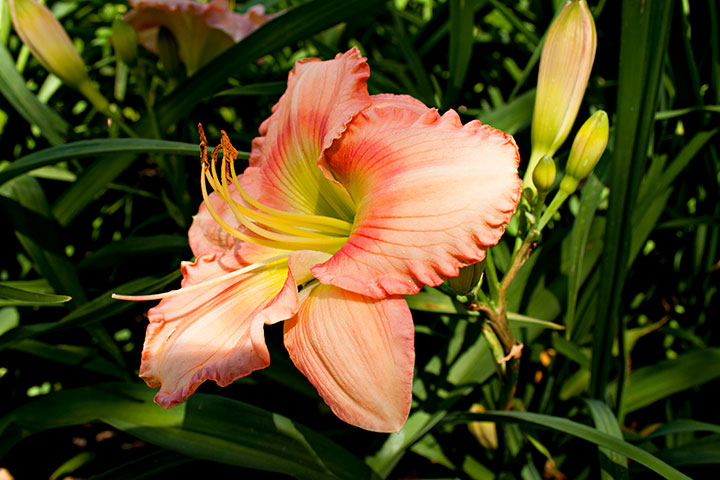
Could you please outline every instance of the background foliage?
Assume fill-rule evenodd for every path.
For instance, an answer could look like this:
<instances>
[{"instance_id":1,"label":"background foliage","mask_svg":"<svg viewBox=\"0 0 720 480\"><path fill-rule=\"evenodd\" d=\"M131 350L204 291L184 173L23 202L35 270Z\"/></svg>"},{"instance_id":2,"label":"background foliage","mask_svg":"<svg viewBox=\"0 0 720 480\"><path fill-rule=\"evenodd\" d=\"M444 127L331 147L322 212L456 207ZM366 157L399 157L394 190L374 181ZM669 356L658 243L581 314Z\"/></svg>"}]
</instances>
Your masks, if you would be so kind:
<instances>
[{"instance_id":1,"label":"background foliage","mask_svg":"<svg viewBox=\"0 0 720 480\"><path fill-rule=\"evenodd\" d=\"M502 381L483 333L483 320L437 288L408 299L415 312L417 357L413 410L404 431L388 436L361 431L339 422L283 353L280 327L266 328L273 365L222 390L207 383L183 405L166 411L152 404L153 391L136 379L149 305L110 300L110 292L147 293L176 286L179 261L191 257L185 234L200 201L196 123L204 123L210 139L225 129L239 149L246 150L281 93L293 61L308 56L330 58L356 44L371 63L370 92L408 93L441 110L457 109L466 121L476 118L513 134L527 159L537 63L544 34L561 2L546 0L261 1L271 12L288 10L236 45L188 79L173 80L144 49L138 71L117 62L108 39L112 21L128 9L126 2L67 1L48 2L78 48L103 94L117 104L129 127L147 138L131 138L35 61L12 30L5 1L0 3L0 209L3 215L0 260L0 465L17 478L171 478L181 473L237 475L250 468L251 478L488 478L710 478L720 463L720 420L713 395L720 375L720 345L717 328L720 215L717 133L720 96L717 7L714 0L632 0L591 2L598 33L597 57L579 119L601 108L610 114L611 142L595 172L559 213L510 288L509 318L524 345L518 391L511 411L493 410ZM513 238L508 235L492 251L490 268L501 275L507 269ZM562 171L567 145L555 156ZM471 433L468 422L488 422ZM497 432L495 449L486 435Z\"/></svg>"}]
</instances>

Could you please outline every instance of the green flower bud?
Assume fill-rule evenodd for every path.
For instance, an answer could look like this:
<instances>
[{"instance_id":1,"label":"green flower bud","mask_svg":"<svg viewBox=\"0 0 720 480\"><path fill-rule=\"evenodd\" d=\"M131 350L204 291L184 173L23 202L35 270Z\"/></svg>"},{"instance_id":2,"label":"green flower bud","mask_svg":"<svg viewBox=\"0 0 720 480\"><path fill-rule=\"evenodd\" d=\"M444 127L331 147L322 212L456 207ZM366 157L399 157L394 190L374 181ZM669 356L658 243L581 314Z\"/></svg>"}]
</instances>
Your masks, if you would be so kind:
<instances>
[{"instance_id":1,"label":"green flower bud","mask_svg":"<svg viewBox=\"0 0 720 480\"><path fill-rule=\"evenodd\" d=\"M586 178L595 167L605 150L608 142L609 128L608 114L602 110L598 110L585 122L579 130L573 142L566 169L566 176L574 178L580 181Z\"/></svg>"},{"instance_id":2,"label":"green flower bud","mask_svg":"<svg viewBox=\"0 0 720 480\"><path fill-rule=\"evenodd\" d=\"M137 60L138 54L138 43L137 34L132 26L118 17L112 24L111 41L114 47L117 58L129 66L134 66Z\"/></svg>"},{"instance_id":3,"label":"green flower bud","mask_svg":"<svg viewBox=\"0 0 720 480\"><path fill-rule=\"evenodd\" d=\"M473 436L477 439L482 446L488 449L496 450L498 446L497 428L495 422L483 421L474 421L468 423L468 429ZM470 413L483 413L487 410L482 405L476 403L471 406Z\"/></svg>"},{"instance_id":4,"label":"green flower bud","mask_svg":"<svg viewBox=\"0 0 720 480\"><path fill-rule=\"evenodd\" d=\"M465 267L460 268L458 276L448 279L448 283L455 292L460 295L466 295L474 290L477 285L481 282L485 266L485 260Z\"/></svg>"},{"instance_id":5,"label":"green flower bud","mask_svg":"<svg viewBox=\"0 0 720 480\"><path fill-rule=\"evenodd\" d=\"M533 171L532 178L533 182L539 193L543 194L548 192L553 185L556 177L556 166L552 157L545 155L540 160Z\"/></svg>"},{"instance_id":6,"label":"green flower bud","mask_svg":"<svg viewBox=\"0 0 720 480\"><path fill-rule=\"evenodd\" d=\"M533 169L543 155L553 156L566 139L575 121L588 81L594 60L596 48L596 32L593 18L585 0L573 0L566 3L548 30L541 56L531 133L532 153L524 183L529 188Z\"/></svg>"},{"instance_id":7,"label":"green flower bud","mask_svg":"<svg viewBox=\"0 0 720 480\"><path fill-rule=\"evenodd\" d=\"M44 6L33 0L9 0L10 13L17 33L36 59L45 69L59 77L66 85L77 88L89 81L85 64L78 53L64 29L52 13Z\"/></svg>"}]
</instances>

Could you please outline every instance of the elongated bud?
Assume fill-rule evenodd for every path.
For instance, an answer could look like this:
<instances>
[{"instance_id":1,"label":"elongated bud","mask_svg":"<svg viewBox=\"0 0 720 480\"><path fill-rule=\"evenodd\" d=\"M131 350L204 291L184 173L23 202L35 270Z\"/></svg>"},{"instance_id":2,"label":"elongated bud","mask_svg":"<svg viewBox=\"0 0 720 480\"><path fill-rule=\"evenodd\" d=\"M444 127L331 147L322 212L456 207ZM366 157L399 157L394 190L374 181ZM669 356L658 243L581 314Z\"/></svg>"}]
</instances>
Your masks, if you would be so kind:
<instances>
[{"instance_id":1,"label":"elongated bud","mask_svg":"<svg viewBox=\"0 0 720 480\"><path fill-rule=\"evenodd\" d=\"M556 166L553 158L548 155L544 155L540 160L533 171L533 177L532 175L533 182L540 194L547 193L553 185L556 177Z\"/></svg>"},{"instance_id":2,"label":"elongated bud","mask_svg":"<svg viewBox=\"0 0 720 480\"><path fill-rule=\"evenodd\" d=\"M485 260L465 267L460 268L458 276L448 279L448 283L455 292L460 295L465 295L473 291L475 288L481 281L485 266Z\"/></svg>"},{"instance_id":3,"label":"elongated bud","mask_svg":"<svg viewBox=\"0 0 720 480\"><path fill-rule=\"evenodd\" d=\"M52 13L44 6L33 0L9 0L10 11L15 29L25 45L27 45L33 55L45 69L61 78L64 83L77 89L83 82L89 81L85 65L64 29Z\"/></svg>"},{"instance_id":4,"label":"elongated bud","mask_svg":"<svg viewBox=\"0 0 720 480\"><path fill-rule=\"evenodd\" d=\"M596 48L596 32L593 18L585 0L574 0L566 3L548 30L541 56L531 135L533 152L538 152L534 157L536 163L544 155L553 156L565 140L574 122L587 85L594 60ZM531 162L528 168L531 172L535 165Z\"/></svg>"},{"instance_id":5,"label":"elongated bud","mask_svg":"<svg viewBox=\"0 0 720 480\"><path fill-rule=\"evenodd\" d=\"M52 13L44 6L33 0L9 0L10 11L16 31L24 43L43 67L60 78L67 85L78 90L100 111L106 114L109 110L109 103L95 87L89 77L84 63L64 29Z\"/></svg>"},{"instance_id":6,"label":"elongated bud","mask_svg":"<svg viewBox=\"0 0 720 480\"><path fill-rule=\"evenodd\" d=\"M479 442L485 448L494 450L498 448L498 442L496 425L494 422L482 421L474 421L468 423L468 428L470 432ZM470 411L472 413L483 413L487 410L482 405L476 403L471 406Z\"/></svg>"},{"instance_id":7,"label":"elongated bud","mask_svg":"<svg viewBox=\"0 0 720 480\"><path fill-rule=\"evenodd\" d=\"M561 188L569 194L575 191L580 181L584 180L594 169L605 150L608 142L609 130L609 123L607 113L602 110L598 110L588 118L579 130L573 142L566 169L566 174L561 183Z\"/></svg>"},{"instance_id":8,"label":"elongated bud","mask_svg":"<svg viewBox=\"0 0 720 480\"><path fill-rule=\"evenodd\" d=\"M579 130L574 140L566 168L566 174L580 180L585 179L591 172L594 168L604 152L608 143L609 131L609 122L607 113L602 110L598 110L588 118Z\"/></svg>"},{"instance_id":9,"label":"elongated bud","mask_svg":"<svg viewBox=\"0 0 720 480\"><path fill-rule=\"evenodd\" d=\"M112 23L111 40L114 47L117 58L129 66L134 66L137 60L138 52L138 43L137 34L134 28L126 22L118 18Z\"/></svg>"}]
</instances>

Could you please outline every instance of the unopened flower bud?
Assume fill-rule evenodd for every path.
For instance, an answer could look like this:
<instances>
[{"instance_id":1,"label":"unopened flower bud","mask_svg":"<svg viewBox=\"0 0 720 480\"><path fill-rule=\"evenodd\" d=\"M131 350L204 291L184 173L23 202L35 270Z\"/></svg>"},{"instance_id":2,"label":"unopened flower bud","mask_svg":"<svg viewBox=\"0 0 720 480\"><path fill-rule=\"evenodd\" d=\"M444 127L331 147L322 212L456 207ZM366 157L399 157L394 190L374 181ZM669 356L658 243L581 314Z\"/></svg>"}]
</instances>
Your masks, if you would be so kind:
<instances>
[{"instance_id":1,"label":"unopened flower bud","mask_svg":"<svg viewBox=\"0 0 720 480\"><path fill-rule=\"evenodd\" d=\"M596 48L596 32L593 18L585 0L573 0L566 3L548 30L541 56L531 133L532 149L539 154L533 157L537 163L543 154L553 156L567 137L574 122L587 85L594 60ZM535 165L531 162L527 169L531 172Z\"/></svg>"},{"instance_id":2,"label":"unopened flower bud","mask_svg":"<svg viewBox=\"0 0 720 480\"><path fill-rule=\"evenodd\" d=\"M130 66L135 65L138 55L138 43L137 34L134 28L129 24L121 19L117 18L112 24L111 41L114 47L117 58L124 63Z\"/></svg>"},{"instance_id":3,"label":"unopened flower bud","mask_svg":"<svg viewBox=\"0 0 720 480\"><path fill-rule=\"evenodd\" d=\"M479 442L484 448L495 450L498 448L498 442L496 425L494 422L482 421L474 421L468 423L468 428L470 432ZM470 411L472 413L483 413L487 410L482 405L476 403L471 406Z\"/></svg>"},{"instance_id":4,"label":"unopened flower bud","mask_svg":"<svg viewBox=\"0 0 720 480\"><path fill-rule=\"evenodd\" d=\"M578 183L587 177L595 167L605 150L608 142L609 130L609 123L607 113L602 110L597 110L582 126L574 139L566 169L566 174L560 186L568 193L572 193L577 187Z\"/></svg>"},{"instance_id":5,"label":"unopened flower bud","mask_svg":"<svg viewBox=\"0 0 720 480\"><path fill-rule=\"evenodd\" d=\"M533 177L532 175L533 182L540 194L547 193L553 185L556 177L556 166L552 157L545 155L540 160L533 171Z\"/></svg>"},{"instance_id":6,"label":"unopened flower bud","mask_svg":"<svg viewBox=\"0 0 720 480\"><path fill-rule=\"evenodd\" d=\"M448 279L448 282L451 288L459 295L466 295L474 290L481 281L485 266L485 260L465 267L460 268L458 276Z\"/></svg>"},{"instance_id":7,"label":"unopened flower bud","mask_svg":"<svg viewBox=\"0 0 720 480\"><path fill-rule=\"evenodd\" d=\"M17 33L36 59L45 69L59 77L64 83L74 88L78 88L83 84L89 81L85 64L78 53L64 29L52 13L44 6L34 0L9 0L10 13Z\"/></svg>"}]
</instances>

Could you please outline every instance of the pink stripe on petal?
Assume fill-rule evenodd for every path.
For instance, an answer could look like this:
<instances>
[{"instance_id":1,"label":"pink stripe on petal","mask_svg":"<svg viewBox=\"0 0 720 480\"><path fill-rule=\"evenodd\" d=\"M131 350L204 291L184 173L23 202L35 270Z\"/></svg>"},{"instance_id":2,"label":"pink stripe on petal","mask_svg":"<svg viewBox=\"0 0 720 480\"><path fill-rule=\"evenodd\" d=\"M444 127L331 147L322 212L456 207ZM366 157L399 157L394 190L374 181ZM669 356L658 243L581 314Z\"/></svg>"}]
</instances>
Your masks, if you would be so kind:
<instances>
[{"instance_id":1,"label":"pink stripe on petal","mask_svg":"<svg viewBox=\"0 0 720 480\"><path fill-rule=\"evenodd\" d=\"M411 111L393 108L371 108L357 116L344 135L326 152L325 163L339 181L347 188L358 208L353 231L347 243L328 261L312 268L312 273L322 282L375 298L383 298L388 295L414 294L424 285L439 285L445 278L456 276L460 267L476 263L484 258L486 248L498 242L520 199L521 183L517 173L519 158L517 147L510 136L474 120L463 127L456 113L451 110L440 118L433 109L418 117Z\"/></svg>"},{"instance_id":2,"label":"pink stripe on petal","mask_svg":"<svg viewBox=\"0 0 720 480\"><path fill-rule=\"evenodd\" d=\"M348 197L343 188L325 177L317 167L318 160L325 149L344 132L348 123L363 109L372 102L365 86L370 70L356 47L330 61L307 59L298 61L289 76L287 90L273 109L273 114L260 127L261 136L253 141L250 166L244 175L256 177L262 184L262 194L259 200L267 205L284 210L338 217L348 217Z\"/></svg>"},{"instance_id":3,"label":"pink stripe on petal","mask_svg":"<svg viewBox=\"0 0 720 480\"><path fill-rule=\"evenodd\" d=\"M300 291L300 306L297 316L285 322L285 343L291 358L297 367L317 389L320 395L341 420L364 429L382 432L400 431L410 410L414 354L414 331L410 312L403 297L395 296L378 301L328 285L316 284Z\"/></svg>"},{"instance_id":4,"label":"pink stripe on petal","mask_svg":"<svg viewBox=\"0 0 720 480\"><path fill-rule=\"evenodd\" d=\"M150 387L161 387L154 401L167 408L184 401L204 380L212 380L223 386L258 369L266 367L270 361L264 339L263 326L291 317L297 309L297 289L285 263L273 267L268 266L206 288L167 298L148 312L149 323L143 350L140 375ZM194 263L183 262L183 288L235 271L242 266L234 255L230 254L221 257L214 254L199 257Z\"/></svg>"}]
</instances>

